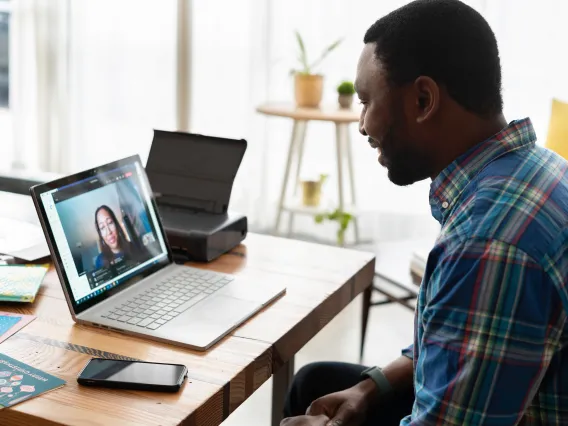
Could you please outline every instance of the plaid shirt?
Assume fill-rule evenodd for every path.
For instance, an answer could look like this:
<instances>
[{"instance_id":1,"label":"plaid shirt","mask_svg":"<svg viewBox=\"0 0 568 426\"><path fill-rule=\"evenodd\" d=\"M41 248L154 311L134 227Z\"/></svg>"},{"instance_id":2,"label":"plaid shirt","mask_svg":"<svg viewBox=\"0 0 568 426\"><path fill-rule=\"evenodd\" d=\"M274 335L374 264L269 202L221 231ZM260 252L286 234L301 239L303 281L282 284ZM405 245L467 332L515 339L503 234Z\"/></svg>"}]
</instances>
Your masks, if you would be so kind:
<instances>
[{"instance_id":1,"label":"plaid shirt","mask_svg":"<svg viewBox=\"0 0 568 426\"><path fill-rule=\"evenodd\" d=\"M568 241L568 163L558 155L535 145L536 137L529 119L513 122L501 132L471 149L442 172L432 183L430 201L433 215L442 225L441 234L429 256L417 303L414 345L402 352L414 360L416 398L411 416L402 420L402 425L568 425Z\"/></svg>"}]
</instances>

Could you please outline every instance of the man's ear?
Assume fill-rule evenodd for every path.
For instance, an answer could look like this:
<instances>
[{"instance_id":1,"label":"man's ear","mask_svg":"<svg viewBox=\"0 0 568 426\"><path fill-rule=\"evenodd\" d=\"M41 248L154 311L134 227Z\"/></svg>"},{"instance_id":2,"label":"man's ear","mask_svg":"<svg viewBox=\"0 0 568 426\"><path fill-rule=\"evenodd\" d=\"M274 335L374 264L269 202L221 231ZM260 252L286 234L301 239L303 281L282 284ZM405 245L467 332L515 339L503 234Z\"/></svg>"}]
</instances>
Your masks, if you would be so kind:
<instances>
[{"instance_id":1,"label":"man's ear","mask_svg":"<svg viewBox=\"0 0 568 426\"><path fill-rule=\"evenodd\" d=\"M419 76L414 83L414 88L416 99L416 106L417 110L416 119L417 123L422 123L432 118L438 110L440 101L440 89L437 83L432 78L424 76Z\"/></svg>"}]
</instances>

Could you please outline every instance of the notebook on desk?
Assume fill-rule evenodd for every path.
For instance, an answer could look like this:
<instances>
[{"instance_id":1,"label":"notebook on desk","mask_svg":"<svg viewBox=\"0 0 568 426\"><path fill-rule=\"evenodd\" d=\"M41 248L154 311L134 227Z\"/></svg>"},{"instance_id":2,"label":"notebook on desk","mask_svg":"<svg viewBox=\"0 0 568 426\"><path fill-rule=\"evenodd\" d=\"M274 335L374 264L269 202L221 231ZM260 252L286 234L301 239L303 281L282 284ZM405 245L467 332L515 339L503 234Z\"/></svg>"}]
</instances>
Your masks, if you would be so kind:
<instances>
[{"instance_id":1,"label":"notebook on desk","mask_svg":"<svg viewBox=\"0 0 568 426\"><path fill-rule=\"evenodd\" d=\"M48 270L48 266L44 265L0 265L0 301L17 302L32 302L34 301L40 286Z\"/></svg>"}]
</instances>

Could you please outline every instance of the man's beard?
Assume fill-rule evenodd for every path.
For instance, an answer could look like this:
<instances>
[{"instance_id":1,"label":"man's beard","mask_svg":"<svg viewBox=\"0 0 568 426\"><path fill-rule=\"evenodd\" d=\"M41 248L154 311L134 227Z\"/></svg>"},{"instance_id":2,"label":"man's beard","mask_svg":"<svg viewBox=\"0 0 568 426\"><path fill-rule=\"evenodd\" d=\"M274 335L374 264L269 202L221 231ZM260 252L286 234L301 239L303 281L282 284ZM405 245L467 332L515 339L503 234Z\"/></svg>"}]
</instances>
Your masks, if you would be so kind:
<instances>
[{"instance_id":1,"label":"man's beard","mask_svg":"<svg viewBox=\"0 0 568 426\"><path fill-rule=\"evenodd\" d=\"M389 180L398 186L407 186L421 180L426 179L429 175L427 171L427 158L419 153L411 151L412 144L395 136L395 125L392 124L387 131L381 140L381 143L369 137L369 141L372 146L377 146L381 153L383 166L387 168Z\"/></svg>"}]
</instances>

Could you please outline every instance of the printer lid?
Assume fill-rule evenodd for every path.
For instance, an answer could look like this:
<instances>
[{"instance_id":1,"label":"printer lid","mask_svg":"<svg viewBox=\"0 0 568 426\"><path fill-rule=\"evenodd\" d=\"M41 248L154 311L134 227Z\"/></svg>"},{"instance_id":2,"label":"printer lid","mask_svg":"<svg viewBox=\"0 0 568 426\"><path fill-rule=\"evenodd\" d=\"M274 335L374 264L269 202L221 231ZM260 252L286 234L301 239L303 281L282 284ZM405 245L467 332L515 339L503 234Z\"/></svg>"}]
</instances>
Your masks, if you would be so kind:
<instances>
[{"instance_id":1,"label":"printer lid","mask_svg":"<svg viewBox=\"0 0 568 426\"><path fill-rule=\"evenodd\" d=\"M189 133L154 130L154 136L146 166L146 172L158 203L212 213L225 213L228 209L233 183L247 147L247 142L243 139L230 139Z\"/></svg>"}]
</instances>

